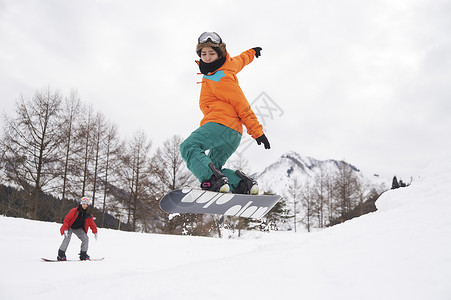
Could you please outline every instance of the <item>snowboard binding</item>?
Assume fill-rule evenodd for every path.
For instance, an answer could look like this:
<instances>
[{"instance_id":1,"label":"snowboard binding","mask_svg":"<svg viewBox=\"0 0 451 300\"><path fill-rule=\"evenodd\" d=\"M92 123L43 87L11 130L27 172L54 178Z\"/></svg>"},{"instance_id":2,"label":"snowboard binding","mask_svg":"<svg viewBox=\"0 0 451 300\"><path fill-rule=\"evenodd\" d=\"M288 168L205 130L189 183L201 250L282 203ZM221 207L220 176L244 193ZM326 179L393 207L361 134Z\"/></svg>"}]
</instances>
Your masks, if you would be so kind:
<instances>
[{"instance_id":1,"label":"snowboard binding","mask_svg":"<svg viewBox=\"0 0 451 300\"><path fill-rule=\"evenodd\" d=\"M59 249L58 252L57 260L60 261L65 261L67 260L66 256L65 251Z\"/></svg>"},{"instance_id":2,"label":"snowboard binding","mask_svg":"<svg viewBox=\"0 0 451 300\"><path fill-rule=\"evenodd\" d=\"M208 165L213 172L212 176L207 180L202 181L201 186L202 189L205 190L218 192L227 193L230 191L230 187L228 183L228 178L224 175L218 170L216 168L213 164L214 163L209 163L209 165Z\"/></svg>"},{"instance_id":3,"label":"snowboard binding","mask_svg":"<svg viewBox=\"0 0 451 300\"><path fill-rule=\"evenodd\" d=\"M249 177L243 172L239 170L235 171L235 172L241 179L241 181L239 182L237 187L232 190L233 193L238 194L243 194L258 195L259 191L259 187L257 181Z\"/></svg>"}]
</instances>

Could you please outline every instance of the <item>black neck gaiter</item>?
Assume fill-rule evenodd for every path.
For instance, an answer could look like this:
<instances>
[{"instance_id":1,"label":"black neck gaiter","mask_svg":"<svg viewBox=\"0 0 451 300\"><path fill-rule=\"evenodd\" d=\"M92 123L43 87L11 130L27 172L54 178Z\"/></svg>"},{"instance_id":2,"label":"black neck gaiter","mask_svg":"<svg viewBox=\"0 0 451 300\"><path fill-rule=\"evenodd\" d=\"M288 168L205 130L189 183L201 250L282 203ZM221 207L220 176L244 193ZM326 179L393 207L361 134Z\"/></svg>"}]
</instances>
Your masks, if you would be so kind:
<instances>
[{"instance_id":1,"label":"black neck gaiter","mask_svg":"<svg viewBox=\"0 0 451 300\"><path fill-rule=\"evenodd\" d=\"M211 63L207 63L203 62L200 58L199 63L199 68L202 74L207 75L214 72L224 65L225 61L226 61L226 57L223 57L219 58L215 61Z\"/></svg>"}]
</instances>

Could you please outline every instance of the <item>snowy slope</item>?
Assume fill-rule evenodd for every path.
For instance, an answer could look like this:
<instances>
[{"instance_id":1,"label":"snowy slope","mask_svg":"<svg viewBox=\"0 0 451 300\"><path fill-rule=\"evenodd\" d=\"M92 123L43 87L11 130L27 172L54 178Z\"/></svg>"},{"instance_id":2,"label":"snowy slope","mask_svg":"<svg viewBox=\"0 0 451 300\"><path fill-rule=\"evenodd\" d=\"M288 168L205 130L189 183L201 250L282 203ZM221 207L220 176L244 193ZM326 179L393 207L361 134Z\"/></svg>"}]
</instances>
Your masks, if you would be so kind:
<instances>
[{"instance_id":1,"label":"snowy slope","mask_svg":"<svg viewBox=\"0 0 451 300\"><path fill-rule=\"evenodd\" d=\"M390 187L391 179L379 177L372 174L365 174L355 167L349 164L340 161L332 160L320 160L310 157L302 156L296 152L291 151L284 154L275 162L271 164L260 173L256 174L255 177L259 183L261 191L271 191L281 195L285 195L293 179L297 178L299 183L304 183L308 181L315 182L315 176L320 175L321 171L325 173L333 174L338 171L340 164L347 164L363 182L367 183L368 187L368 191L374 187L380 193L386 190Z\"/></svg>"},{"instance_id":2,"label":"snowy slope","mask_svg":"<svg viewBox=\"0 0 451 300\"><path fill-rule=\"evenodd\" d=\"M315 233L272 232L237 240L171 236L123 232L101 229L99 242L92 239L89 252L92 257L106 256L105 261L98 262L43 263L38 260L42 256L55 257L61 238L58 232L59 224L0 217L0 254L3 259L0 277L0 299L86 299L85 292L93 299L340 299L451 299L451 219L449 215L451 204L448 193L451 188L451 159L446 157L423 172L421 179L414 182L410 187L386 192L377 201L378 211ZM74 237L67 254L75 259L80 242Z\"/></svg>"}]
</instances>

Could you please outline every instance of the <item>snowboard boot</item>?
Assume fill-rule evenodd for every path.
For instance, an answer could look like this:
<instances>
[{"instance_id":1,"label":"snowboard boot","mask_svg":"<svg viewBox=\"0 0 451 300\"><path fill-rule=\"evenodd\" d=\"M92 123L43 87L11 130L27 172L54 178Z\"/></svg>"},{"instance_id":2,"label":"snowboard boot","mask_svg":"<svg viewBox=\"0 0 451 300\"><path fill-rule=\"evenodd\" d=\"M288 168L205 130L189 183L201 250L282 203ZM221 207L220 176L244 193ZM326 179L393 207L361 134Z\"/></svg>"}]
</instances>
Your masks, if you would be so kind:
<instances>
[{"instance_id":1,"label":"snowboard boot","mask_svg":"<svg viewBox=\"0 0 451 300\"><path fill-rule=\"evenodd\" d=\"M246 174L239 170L235 171L235 172L241 179L241 181L239 182L237 187L232 190L233 193L238 194L243 194L258 195L259 191L258 183L253 179L247 176Z\"/></svg>"},{"instance_id":2,"label":"snowboard boot","mask_svg":"<svg viewBox=\"0 0 451 300\"><path fill-rule=\"evenodd\" d=\"M228 178L224 175L218 170L216 168L213 164L214 163L209 163L209 168L213 171L213 175L207 180L202 181L201 185L201 189L206 190L218 192L227 193L231 190L228 184Z\"/></svg>"},{"instance_id":3,"label":"snowboard boot","mask_svg":"<svg viewBox=\"0 0 451 300\"><path fill-rule=\"evenodd\" d=\"M79 255L80 260L90 260L90 256L88 255L86 251L81 251Z\"/></svg>"},{"instance_id":4,"label":"snowboard boot","mask_svg":"<svg viewBox=\"0 0 451 300\"><path fill-rule=\"evenodd\" d=\"M67 259L65 253L65 251L59 250L58 249L58 253L57 260L60 261L66 261Z\"/></svg>"}]
</instances>

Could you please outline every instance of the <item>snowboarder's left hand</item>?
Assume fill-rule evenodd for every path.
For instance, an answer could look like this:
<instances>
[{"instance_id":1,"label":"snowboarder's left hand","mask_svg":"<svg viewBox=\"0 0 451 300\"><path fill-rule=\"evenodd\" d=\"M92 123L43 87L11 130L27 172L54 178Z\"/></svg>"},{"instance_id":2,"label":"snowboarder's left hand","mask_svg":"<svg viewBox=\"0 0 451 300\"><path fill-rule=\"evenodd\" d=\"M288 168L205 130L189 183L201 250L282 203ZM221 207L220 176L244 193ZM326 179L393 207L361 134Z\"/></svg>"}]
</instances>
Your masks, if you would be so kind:
<instances>
[{"instance_id":1,"label":"snowboarder's left hand","mask_svg":"<svg viewBox=\"0 0 451 300\"><path fill-rule=\"evenodd\" d=\"M68 236L68 230L65 230L64 233L64 237L67 238Z\"/></svg>"},{"instance_id":2,"label":"snowboarder's left hand","mask_svg":"<svg viewBox=\"0 0 451 300\"><path fill-rule=\"evenodd\" d=\"M251 48L256 52L255 56L257 59L260 55L261 57L261 52L262 48L260 47L254 47L256 48Z\"/></svg>"},{"instance_id":3,"label":"snowboarder's left hand","mask_svg":"<svg viewBox=\"0 0 451 300\"><path fill-rule=\"evenodd\" d=\"M96 233L94 234L95 240L98 240L98 233Z\"/></svg>"},{"instance_id":4,"label":"snowboarder's left hand","mask_svg":"<svg viewBox=\"0 0 451 300\"><path fill-rule=\"evenodd\" d=\"M265 135L264 133L263 135L257 138L256 139L257 144L260 145L262 142L264 145L265 149L270 149L270 144L266 136Z\"/></svg>"}]
</instances>

